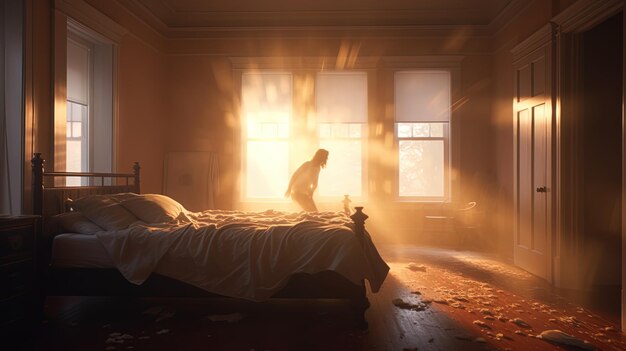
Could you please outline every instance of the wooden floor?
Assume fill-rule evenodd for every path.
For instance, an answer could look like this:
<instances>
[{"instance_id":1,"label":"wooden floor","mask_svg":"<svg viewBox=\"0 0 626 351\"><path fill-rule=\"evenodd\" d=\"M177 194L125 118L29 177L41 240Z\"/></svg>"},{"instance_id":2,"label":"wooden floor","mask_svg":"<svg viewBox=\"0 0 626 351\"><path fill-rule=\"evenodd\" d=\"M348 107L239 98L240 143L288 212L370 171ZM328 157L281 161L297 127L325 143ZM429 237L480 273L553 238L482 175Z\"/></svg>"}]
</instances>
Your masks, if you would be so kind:
<instances>
[{"instance_id":1,"label":"wooden floor","mask_svg":"<svg viewBox=\"0 0 626 351\"><path fill-rule=\"evenodd\" d=\"M25 343L23 349L46 350L288 350L558 350L565 349L535 337L543 331L558 329L588 343L584 345L603 350L626 350L626 340L618 330L619 311L603 309L601 304L594 305L592 300L574 302L548 285L525 272L484 255L469 252L415 247L381 246L379 250L392 269L380 292L368 295L371 305L366 315L370 329L362 332L354 327L347 307L336 301L274 301L266 303L246 303L229 300L208 302L204 300L85 298L48 298L46 320L39 331Z\"/></svg>"}]
</instances>

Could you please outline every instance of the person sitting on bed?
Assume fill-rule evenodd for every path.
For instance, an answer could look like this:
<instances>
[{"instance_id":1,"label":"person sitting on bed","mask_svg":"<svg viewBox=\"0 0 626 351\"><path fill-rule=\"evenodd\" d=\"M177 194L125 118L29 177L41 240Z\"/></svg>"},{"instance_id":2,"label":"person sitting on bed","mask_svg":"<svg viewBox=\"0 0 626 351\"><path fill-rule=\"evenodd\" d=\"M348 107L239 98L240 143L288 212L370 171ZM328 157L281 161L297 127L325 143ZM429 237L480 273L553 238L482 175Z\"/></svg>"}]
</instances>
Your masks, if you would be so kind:
<instances>
[{"instance_id":1,"label":"person sitting on bed","mask_svg":"<svg viewBox=\"0 0 626 351\"><path fill-rule=\"evenodd\" d=\"M313 194L317 187L320 170L326 166L329 153L326 149L318 149L311 160L303 163L293 174L290 180L285 196L290 197L307 212L318 212L317 208L313 200Z\"/></svg>"}]
</instances>

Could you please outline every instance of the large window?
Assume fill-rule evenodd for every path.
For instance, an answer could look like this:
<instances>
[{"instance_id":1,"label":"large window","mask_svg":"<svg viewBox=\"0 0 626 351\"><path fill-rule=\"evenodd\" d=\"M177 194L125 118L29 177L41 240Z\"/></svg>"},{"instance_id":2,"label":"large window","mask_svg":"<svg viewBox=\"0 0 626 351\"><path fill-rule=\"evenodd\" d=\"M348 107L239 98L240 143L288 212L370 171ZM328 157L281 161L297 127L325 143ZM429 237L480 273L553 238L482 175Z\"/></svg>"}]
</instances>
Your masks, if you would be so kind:
<instances>
[{"instance_id":1,"label":"large window","mask_svg":"<svg viewBox=\"0 0 626 351\"><path fill-rule=\"evenodd\" d=\"M395 105L396 133L398 152L398 195L403 199L421 201L444 201L448 199L450 191L449 170L449 146L450 124L451 82L450 73L446 71L419 70L395 72Z\"/></svg>"},{"instance_id":2,"label":"large window","mask_svg":"<svg viewBox=\"0 0 626 351\"><path fill-rule=\"evenodd\" d=\"M321 172L316 197L333 201L347 194L357 198L365 195L363 190L365 171L363 160L365 143L364 138L367 120L367 74L360 72L324 72L308 75L302 81L312 82L313 89L302 89L307 96L298 96L297 103L293 97L294 74L274 72L251 72L242 74L242 116L244 147L244 163L243 191L245 200L276 200L283 199L290 175L303 162L308 160L319 147L330 151L327 167ZM299 111L299 115L294 115L293 111Z\"/></svg>"},{"instance_id":3,"label":"large window","mask_svg":"<svg viewBox=\"0 0 626 351\"><path fill-rule=\"evenodd\" d=\"M115 48L113 43L96 33L76 23L72 20L68 20L66 44L66 87L65 116L55 115L55 126L64 126L63 131L55 130L55 152L59 160L55 168L72 172L109 172L113 171L114 157L114 71ZM68 178L66 185L86 185L87 180L79 178Z\"/></svg>"},{"instance_id":4,"label":"large window","mask_svg":"<svg viewBox=\"0 0 626 351\"><path fill-rule=\"evenodd\" d=\"M343 195L349 195L353 197L360 197L364 196L363 185L364 172L363 161L363 137L368 116L367 93L367 73L334 73L318 73L316 81L316 112L319 128L319 146L330 151L330 155L326 169L320 173L319 190L319 195L323 197L339 197Z\"/></svg>"},{"instance_id":5,"label":"large window","mask_svg":"<svg viewBox=\"0 0 626 351\"><path fill-rule=\"evenodd\" d=\"M292 76L288 73L243 73L242 78L242 121L244 125L245 153L245 194L247 199L275 199L282 198L289 180L289 166L290 126L292 110Z\"/></svg>"},{"instance_id":6,"label":"large window","mask_svg":"<svg viewBox=\"0 0 626 351\"><path fill-rule=\"evenodd\" d=\"M77 37L73 38L69 38L67 42L67 108L66 131L66 171L73 172L83 172L89 170L89 115L93 76L92 72L93 59L92 55L93 51L92 47L88 42ZM80 179L70 179L68 185L80 185Z\"/></svg>"}]
</instances>

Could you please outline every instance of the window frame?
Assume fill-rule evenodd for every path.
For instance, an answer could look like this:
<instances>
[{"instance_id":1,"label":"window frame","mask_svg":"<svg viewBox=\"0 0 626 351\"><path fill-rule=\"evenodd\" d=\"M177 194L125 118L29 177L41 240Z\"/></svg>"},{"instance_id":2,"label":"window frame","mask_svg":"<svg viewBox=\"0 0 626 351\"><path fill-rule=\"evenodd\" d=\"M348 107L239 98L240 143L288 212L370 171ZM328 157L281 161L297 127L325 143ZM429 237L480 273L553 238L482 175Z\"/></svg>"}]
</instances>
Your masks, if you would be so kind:
<instances>
[{"instance_id":1,"label":"window frame","mask_svg":"<svg viewBox=\"0 0 626 351\"><path fill-rule=\"evenodd\" d=\"M453 170L459 170L460 160L460 126L458 122L458 107L462 105L465 100L460 98L461 63L465 57L460 55L434 55L432 56L392 56L383 58L384 72L388 94L385 102L394 108L385 108L383 125L387 126L389 133L393 133L393 144L395 168L393 177L390 181L392 192L389 200L399 203L413 204L420 205L453 203L460 192L460 185L458 173ZM448 71L450 75L450 113L448 127L447 178L446 182L449 192L442 198L399 196L399 140L397 136L397 128L395 114L395 73L407 71Z\"/></svg>"},{"instance_id":2,"label":"window frame","mask_svg":"<svg viewBox=\"0 0 626 351\"><path fill-rule=\"evenodd\" d=\"M240 103L239 108L241 112L239 118L239 122L241 127L240 136L241 157L240 164L241 171L239 178L240 201L251 203L276 203L287 202L283 197L270 198L262 197L248 197L247 181L248 179L248 141L262 141L267 139L256 137L248 138L248 124L246 119L243 115L243 80L245 75L250 74L287 74L290 76L291 90L291 100L289 121L287 123L288 137L280 140L287 140L289 150L292 146L293 125L294 115L294 107L293 103L294 97L293 91L294 83L294 73L286 70L245 70L241 72L238 83L238 93L240 97ZM292 169L292 157L288 153L288 168ZM286 178L289 179L290 175L289 173ZM273 138L274 141L280 138ZM287 184L285 184L285 189L287 188Z\"/></svg>"},{"instance_id":3,"label":"window frame","mask_svg":"<svg viewBox=\"0 0 626 351\"><path fill-rule=\"evenodd\" d=\"M234 81L233 98L234 105L241 110L242 74L249 72L255 72L274 71L291 73L294 80L293 88L296 89L296 80L310 77L325 70L329 62L335 62L337 57L313 56L306 56L302 57L230 57L231 67ZM233 189L233 198L238 209L251 210L267 209L266 204L272 202L275 209L292 210L292 201L286 198L271 200L265 199L261 202L254 199L247 199L245 191L246 171L245 167L246 157L243 134L245 126L241 122L241 113L237 113L234 131L236 141L233 147L234 163L240 167ZM372 88L370 84L374 70L375 70L380 58L360 57L346 65L345 69L363 72L367 74L368 86L367 90L368 100L368 125L370 122L372 109L369 105L372 100ZM315 107L315 92L307 96L306 108L299 108L294 104L293 114L294 120L290 127L292 135L306 124L298 119L306 119L307 108ZM316 197L320 209L324 210L326 204L335 204L335 199L329 199L320 198L316 191ZM363 177L367 177L367 169L369 165L369 157L365 148L362 166L363 170ZM304 160L300 158L296 160L290 154L290 171L293 172ZM366 147L369 142L368 132L369 128L366 126L362 144ZM296 149L299 156L301 149L301 143L292 141L293 149ZM367 195L368 179L364 178L362 185ZM315 138L319 141L319 130L315 129ZM307 157L312 156L312 151L307 149Z\"/></svg>"},{"instance_id":4,"label":"window frame","mask_svg":"<svg viewBox=\"0 0 626 351\"><path fill-rule=\"evenodd\" d=\"M398 165L395 170L395 177L397 184L396 196L400 201L421 202L450 202L450 187L451 189L450 174L450 122L432 121L400 122L394 121L394 130L395 146L397 150L396 158ZM431 141L442 140L444 145L444 158L443 162L444 166L443 172L444 182L443 180L444 192L444 196L404 196L400 195L400 142L405 140L410 141ZM439 123L443 124L443 137L417 137L413 136L409 137L400 137L398 130L399 124L417 124L420 123L428 124L435 123Z\"/></svg>"},{"instance_id":5,"label":"window frame","mask_svg":"<svg viewBox=\"0 0 626 351\"><path fill-rule=\"evenodd\" d=\"M354 122L330 123L316 121L317 129L316 140L317 138L318 147L322 147L322 140L349 141L357 139L361 142L361 180L361 194L358 196L352 194L348 194L351 200L360 202L367 201L368 197L368 167L369 159L368 155L370 112L369 114L370 102L370 73L365 69L352 69L348 70L319 70L315 75L315 100L313 108L317 112L318 107L317 104L317 77L321 74L344 74L365 75L366 83L365 89L366 91L366 101L367 105L365 109L367 114L365 122ZM360 125L360 138L354 138L335 137L325 138L321 136L321 124L330 124L332 133L332 125L345 124L351 125L356 124ZM340 194L336 196L325 196L320 193L318 185L317 197L318 203L334 203L343 199L345 194ZM332 152L329 157L333 157Z\"/></svg>"}]
</instances>

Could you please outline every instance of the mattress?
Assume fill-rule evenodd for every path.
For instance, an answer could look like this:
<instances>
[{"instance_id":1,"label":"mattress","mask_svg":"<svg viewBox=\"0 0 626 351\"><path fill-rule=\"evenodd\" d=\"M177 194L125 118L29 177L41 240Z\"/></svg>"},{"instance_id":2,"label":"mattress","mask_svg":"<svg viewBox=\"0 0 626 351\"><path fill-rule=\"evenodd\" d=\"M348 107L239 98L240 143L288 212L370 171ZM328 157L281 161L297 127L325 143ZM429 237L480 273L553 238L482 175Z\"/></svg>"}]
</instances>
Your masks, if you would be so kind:
<instances>
[{"instance_id":1,"label":"mattress","mask_svg":"<svg viewBox=\"0 0 626 351\"><path fill-rule=\"evenodd\" d=\"M52 251L51 264L56 267L89 268L114 268L115 265L105 247L95 235L77 234L66 233L55 236L53 243Z\"/></svg>"}]
</instances>

